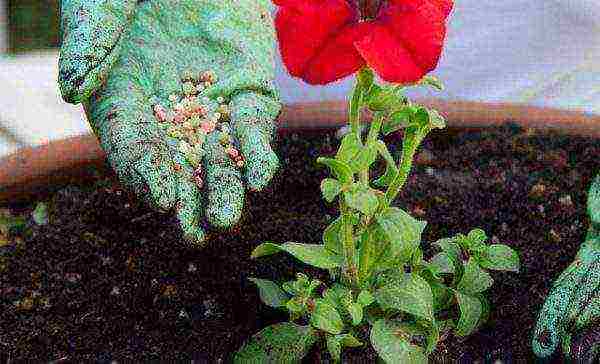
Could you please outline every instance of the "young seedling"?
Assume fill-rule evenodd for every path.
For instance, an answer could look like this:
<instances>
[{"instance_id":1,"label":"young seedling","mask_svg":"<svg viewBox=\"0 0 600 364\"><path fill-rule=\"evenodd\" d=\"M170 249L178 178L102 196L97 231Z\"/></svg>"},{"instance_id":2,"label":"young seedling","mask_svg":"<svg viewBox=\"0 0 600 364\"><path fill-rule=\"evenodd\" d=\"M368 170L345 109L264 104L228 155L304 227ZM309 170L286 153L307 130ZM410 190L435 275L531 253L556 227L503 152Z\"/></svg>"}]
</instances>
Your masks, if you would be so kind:
<instances>
[{"instance_id":1,"label":"young seedling","mask_svg":"<svg viewBox=\"0 0 600 364\"><path fill-rule=\"evenodd\" d=\"M300 273L296 281L281 284L258 278L250 279L258 286L261 298L266 305L289 312L290 323L273 325L256 334L235 356L236 363L277 362L298 362L316 342L323 340L333 361L340 362L343 348L361 346L368 340L385 363L424 363L441 339L451 333L467 337L485 322L489 311L489 305L484 294L494 284L489 270L519 271L519 258L515 251L506 245L488 244L485 231L477 229L432 243L438 252L428 259L424 257L421 238L427 222L416 219L392 203L407 180L419 144L431 130L444 128L444 119L436 112L412 103L403 95L404 88L375 84L371 70L364 69L360 72L351 105L351 132L345 135L334 158L321 157L317 161L330 169L332 176L323 180L321 187L323 198L330 203L338 201L340 214L325 230L320 244L285 243L281 244L263 243L252 252L253 259L284 252L311 266L328 270L332 278L328 285ZM403 130L403 145L400 162L395 161L381 136ZM360 112L365 107L375 115L365 139L360 133ZM371 168L379 158L387 165L385 173L373 179ZM426 77L420 84L438 87L439 81ZM364 326L370 326L369 338L362 336Z\"/></svg>"},{"instance_id":2,"label":"young seedling","mask_svg":"<svg viewBox=\"0 0 600 364\"><path fill-rule=\"evenodd\" d=\"M431 130L445 128L445 120L439 113L411 102L405 95L406 86L417 85L441 89L443 85L435 78L425 75L437 66L445 34L445 22L453 6L452 0L425 0L411 6L391 1L333 1L319 2L281 1L276 21L280 49L283 60L291 74L313 84L325 84L357 72L357 81L349 103L349 132L343 138L335 156L317 158L319 163L329 168L332 175L321 182L323 199L339 205L339 215L325 230L319 244L289 242L282 244L264 243L255 248L251 257L256 258L284 252L309 265L329 271L331 279L324 283L301 274L294 282L278 283L253 277L265 304L289 312L290 322L269 326L251 338L235 355L235 363L298 363L318 341L322 341L334 362L340 362L344 348L363 346L368 340L385 363L424 363L439 341L450 333L460 336L469 335L485 321L489 307L484 295L494 282L488 270L519 271L519 257L507 245L489 245L485 233L479 229L435 242L438 253L430 258L423 257L422 234L427 224L392 204L407 181L418 146ZM392 155L382 137L399 131L403 133L402 153L398 161ZM361 112L366 110L374 117L365 137L361 131ZM371 169L378 160L386 164L386 172L374 178ZM389 85L376 83L374 71Z\"/></svg>"}]
</instances>

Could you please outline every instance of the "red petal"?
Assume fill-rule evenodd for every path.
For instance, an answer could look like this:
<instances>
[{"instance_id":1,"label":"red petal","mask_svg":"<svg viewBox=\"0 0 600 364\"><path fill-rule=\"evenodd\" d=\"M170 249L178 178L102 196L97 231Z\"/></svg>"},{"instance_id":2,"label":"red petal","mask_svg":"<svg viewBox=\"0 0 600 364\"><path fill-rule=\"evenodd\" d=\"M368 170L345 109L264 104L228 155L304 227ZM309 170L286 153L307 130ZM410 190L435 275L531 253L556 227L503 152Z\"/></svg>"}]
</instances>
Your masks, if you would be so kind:
<instances>
[{"instance_id":1,"label":"red petal","mask_svg":"<svg viewBox=\"0 0 600 364\"><path fill-rule=\"evenodd\" d=\"M402 5L390 5L383 8L378 18L374 23L379 27L374 31L370 46L365 39L357 44L363 56L372 67L378 66L384 73L380 74L386 81L395 82L412 82L416 81L436 67L442 52L446 32L445 15L438 7L427 0L404 0ZM414 64L422 71L416 73ZM384 65L383 60L387 58L389 65ZM394 55L401 58L388 58ZM381 27L385 28L388 32L383 32ZM405 58L410 55L410 62ZM393 46L397 49L385 49L392 47Z\"/></svg>"},{"instance_id":2,"label":"red petal","mask_svg":"<svg viewBox=\"0 0 600 364\"><path fill-rule=\"evenodd\" d=\"M439 9L441 9L443 14L445 18L448 18L454 6L454 4L453 0L428 0L431 2L435 5L437 5Z\"/></svg>"},{"instance_id":3,"label":"red petal","mask_svg":"<svg viewBox=\"0 0 600 364\"><path fill-rule=\"evenodd\" d=\"M372 67L381 78L389 82L402 83L413 83L421 79L425 73L421 67L416 63L413 57L398 39L390 33L388 29L380 25L373 24L368 35L354 44L369 66Z\"/></svg>"},{"instance_id":4,"label":"red petal","mask_svg":"<svg viewBox=\"0 0 600 364\"><path fill-rule=\"evenodd\" d=\"M444 18L447 18L450 14L453 8L454 4L454 0L389 0L390 5L403 6L415 8L422 6L423 3L428 2L437 7L444 14ZM285 0L278 0L281 1L287 1Z\"/></svg>"},{"instance_id":5,"label":"red petal","mask_svg":"<svg viewBox=\"0 0 600 364\"><path fill-rule=\"evenodd\" d=\"M338 34L340 30L357 21L358 14L355 9L351 8L345 0L276 0L276 4L283 5L277 13L275 21L280 50L283 61L291 75L301 77L306 73L309 63L326 44Z\"/></svg>"},{"instance_id":6,"label":"red petal","mask_svg":"<svg viewBox=\"0 0 600 364\"><path fill-rule=\"evenodd\" d=\"M372 28L366 23L360 23L348 26L340 31L336 37L326 43L312 59L302 77L308 84L326 84L345 77L354 73L365 65L365 61L356 48L355 43L357 40L363 38Z\"/></svg>"}]
</instances>

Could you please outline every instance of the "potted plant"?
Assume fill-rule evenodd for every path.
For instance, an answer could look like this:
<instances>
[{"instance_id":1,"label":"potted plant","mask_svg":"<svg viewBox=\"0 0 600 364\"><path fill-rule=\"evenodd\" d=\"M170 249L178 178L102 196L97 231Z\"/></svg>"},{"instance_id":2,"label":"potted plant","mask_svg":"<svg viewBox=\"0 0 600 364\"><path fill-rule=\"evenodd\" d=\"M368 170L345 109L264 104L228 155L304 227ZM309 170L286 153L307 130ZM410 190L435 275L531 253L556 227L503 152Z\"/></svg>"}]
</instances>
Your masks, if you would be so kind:
<instances>
[{"instance_id":1,"label":"potted plant","mask_svg":"<svg viewBox=\"0 0 600 364\"><path fill-rule=\"evenodd\" d=\"M207 248L198 251L182 244L182 235L171 215L152 211L109 178L81 187L71 187L44 197L46 204L20 205L13 198L10 211L3 211L3 263L2 321L5 326L0 341L8 359L77 360L231 360L251 335L264 327L286 319L285 311L263 307L260 298L278 308L282 302L300 316L309 314L304 336L284 355L303 353L310 342L323 339L305 354L307 362L321 362L340 355L344 362L374 361L378 355L391 362L405 354L422 361L424 351L438 343L429 360L530 359L529 339L537 311L553 278L571 258L567 252L581 241L585 192L597 163L598 145L596 139L557 136L548 138L511 126L476 131L464 129L447 134L433 132L429 140L419 140L442 120L439 114L409 102L396 86L377 86L368 70L363 70L350 111L354 129L337 142L336 130L287 130L277 149L285 166L268 191L248 197L247 209L238 228L232 231L212 231ZM262 245L255 249L255 257L284 249L341 277L348 276L351 295L346 297L344 286L324 288L322 284L332 277L287 257L269 256L256 263L249 254L262 241L319 241L324 230L333 252L364 257L365 250L338 249L336 208L320 201L321 189L328 200L337 195L355 213L346 213L341 225L351 222L354 236L361 227L368 239L373 222L386 227L385 214L420 227L419 219L429 221L422 240L432 242L451 235L455 238L438 242L442 253L434 246L417 247L416 239L394 239L403 265L411 267L408 281L401 275L383 280L397 290L415 287L427 291L421 280L447 284L454 298L467 292L479 299L479 316L460 305L434 313L433 294L416 295L415 303L397 301L405 295L386 294L388 284L379 285L375 275L359 275L360 267L382 268L359 259L355 272L352 259L342 259L345 268L337 272L340 257L324 251L315 258L299 251L296 245ZM358 149L369 148L368 140L384 158L384 164L365 163L377 169L377 175L392 176L389 186L405 185L398 202L404 211L379 204L393 202L370 189L364 190L364 165L355 161ZM515 255L506 247L497 248L499 240L520 251L522 272L495 275L496 284L488 295L491 308L487 325L481 318L485 309L478 291L491 283L485 269L496 267L515 270ZM363 140L357 130L361 106L374 110L373 132ZM314 162L319 154L331 157L322 161L331 166L336 179L321 183L327 172ZM243 347L240 362L249 351L263 355L264 341L259 338ZM84 138L92 161L102 160L97 145ZM4 160L18 166L31 161L25 154ZM464 225L483 227L490 235L490 246L479 229L468 233ZM441 314L454 321L454 331L440 327ZM340 350L371 338L375 346ZM481 325L478 332L463 340L461 331ZM289 282L284 291L261 279ZM318 116L323 109L300 106L302 112ZM374 329L354 328L353 322L372 322ZM496 248L505 252L500 260L488 259ZM391 132L386 138L378 139L376 130ZM410 140L424 143L420 153ZM407 173L415 156L415 174ZM427 77L424 82L437 87L435 80ZM357 288L351 282L356 272L359 280ZM13 181L24 177L12 170ZM298 331L296 326L285 324L286 330ZM306 270L311 278L294 273ZM459 274L451 280L450 269ZM366 291L359 285L370 281Z\"/></svg>"}]
</instances>

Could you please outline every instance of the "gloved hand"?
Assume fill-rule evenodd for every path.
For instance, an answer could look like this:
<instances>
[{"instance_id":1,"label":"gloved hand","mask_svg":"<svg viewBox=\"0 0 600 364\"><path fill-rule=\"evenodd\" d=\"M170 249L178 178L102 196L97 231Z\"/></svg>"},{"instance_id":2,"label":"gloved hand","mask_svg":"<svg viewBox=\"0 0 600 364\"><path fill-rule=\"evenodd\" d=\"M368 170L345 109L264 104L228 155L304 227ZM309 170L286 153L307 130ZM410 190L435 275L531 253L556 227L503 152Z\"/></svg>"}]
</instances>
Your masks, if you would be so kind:
<instances>
[{"instance_id":1,"label":"gloved hand","mask_svg":"<svg viewBox=\"0 0 600 364\"><path fill-rule=\"evenodd\" d=\"M575 260L560 276L555 283L540 313L533 339L533 349L538 357L549 357L562 342L563 350L574 362L593 362L596 348L600 343L600 288L600 174L593 183L588 196L588 211L591 218L591 225L585 240Z\"/></svg>"},{"instance_id":2,"label":"gloved hand","mask_svg":"<svg viewBox=\"0 0 600 364\"><path fill-rule=\"evenodd\" d=\"M187 239L199 243L205 239L204 220L217 227L227 227L237 222L241 214L246 187L258 191L265 187L278 167L278 160L270 146L275 120L281 109L278 95L273 85L275 36L269 0L62 0L62 46L59 65L59 84L64 99L71 103L83 103L89 121L120 180L160 210L175 210Z\"/></svg>"}]
</instances>

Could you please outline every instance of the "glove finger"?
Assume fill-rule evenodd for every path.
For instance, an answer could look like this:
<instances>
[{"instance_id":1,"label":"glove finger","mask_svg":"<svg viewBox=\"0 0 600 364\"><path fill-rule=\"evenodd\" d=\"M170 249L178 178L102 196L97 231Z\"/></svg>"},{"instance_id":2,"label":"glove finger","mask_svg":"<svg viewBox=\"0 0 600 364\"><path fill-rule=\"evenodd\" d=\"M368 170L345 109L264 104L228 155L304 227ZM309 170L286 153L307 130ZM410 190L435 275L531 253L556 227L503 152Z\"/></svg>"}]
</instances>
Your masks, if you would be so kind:
<instances>
[{"instance_id":1,"label":"glove finger","mask_svg":"<svg viewBox=\"0 0 600 364\"><path fill-rule=\"evenodd\" d=\"M270 145L274 129L273 123L280 109L279 103L271 97L253 93L247 93L235 97L231 103L231 117L236 138L239 140L242 154L246 159L245 178L249 188L258 191L263 189L269 183L279 166L278 159Z\"/></svg>"},{"instance_id":2,"label":"glove finger","mask_svg":"<svg viewBox=\"0 0 600 364\"><path fill-rule=\"evenodd\" d=\"M125 183L131 186L138 195L147 200L156 207L165 210L171 209L174 205L177 195L177 181L173 170L172 155L167 146L162 143L161 137L157 130L153 130L153 125L149 124L143 127L126 122L119 122L111 124L109 137L110 143L109 155L114 168Z\"/></svg>"},{"instance_id":3,"label":"glove finger","mask_svg":"<svg viewBox=\"0 0 600 364\"><path fill-rule=\"evenodd\" d=\"M256 191L259 191L266 187L279 167L279 162L277 156L272 149L267 137L260 126L239 123L236 129L236 136L240 143L241 151L242 155L246 157L245 172L245 179L249 188Z\"/></svg>"},{"instance_id":4,"label":"glove finger","mask_svg":"<svg viewBox=\"0 0 600 364\"><path fill-rule=\"evenodd\" d=\"M141 195L146 197L155 207L166 211L173 207L178 192L174 174L170 167L171 163L171 159L166 159L164 154L156 152L156 150L150 150L150 152L142 156L134 165L134 171L138 173L141 177L141 183L137 181L136 185L142 187Z\"/></svg>"},{"instance_id":5,"label":"glove finger","mask_svg":"<svg viewBox=\"0 0 600 364\"><path fill-rule=\"evenodd\" d=\"M585 275L579 285L576 293L574 296L574 300L573 309L570 315L575 321L577 330L581 329L600 318L600 253L594 252L593 254L595 261L591 264L587 275Z\"/></svg>"},{"instance_id":6,"label":"glove finger","mask_svg":"<svg viewBox=\"0 0 600 364\"><path fill-rule=\"evenodd\" d=\"M206 153L204 160L206 183L206 187L208 191L208 196L207 219L212 225L223 228L229 227L236 223L240 217L244 202L244 188L241 179L241 173L234 163L226 153L224 148L218 141L218 133L214 132L209 136L205 147Z\"/></svg>"},{"instance_id":7,"label":"glove finger","mask_svg":"<svg viewBox=\"0 0 600 364\"><path fill-rule=\"evenodd\" d=\"M178 184L178 191L179 201L176 208L177 217L184 234L184 238L189 242L196 246L202 247L205 242L205 231L201 225L202 207L202 200L201 191L193 171L185 162L182 156L178 156L174 158L178 164L182 166L180 171L181 175Z\"/></svg>"},{"instance_id":8,"label":"glove finger","mask_svg":"<svg viewBox=\"0 0 600 364\"><path fill-rule=\"evenodd\" d=\"M172 153L169 147L164 141L164 132L160 130L141 87L135 87L131 79L123 76L110 77L103 89L92 97L86 109L91 125L99 136L102 147L106 151L110 163L123 183L130 186L140 197L144 198L160 209L167 210L173 207L177 196L177 184L176 177L173 172Z\"/></svg>"},{"instance_id":9,"label":"glove finger","mask_svg":"<svg viewBox=\"0 0 600 364\"><path fill-rule=\"evenodd\" d=\"M588 210L591 220L594 225L600 226L600 175L597 175L594 180L588 194L588 203L587 201Z\"/></svg>"},{"instance_id":10,"label":"glove finger","mask_svg":"<svg viewBox=\"0 0 600 364\"><path fill-rule=\"evenodd\" d=\"M573 296L575 289L589 270L589 265L585 267L581 261L578 259L567 268L556 281L540 312L534 333L532 343L533 349L536 355L543 358L551 356L558 346L561 338L565 332L565 328L569 323L567 319L569 309L573 300Z\"/></svg>"}]
</instances>

